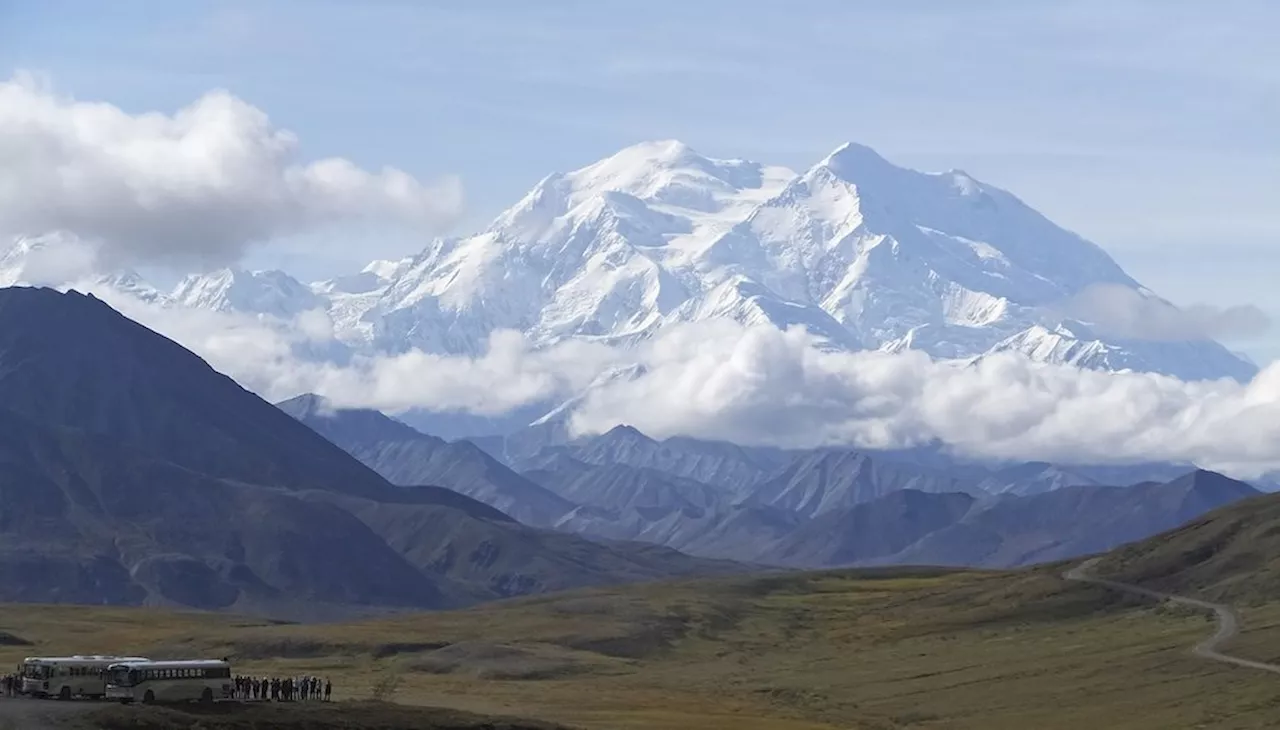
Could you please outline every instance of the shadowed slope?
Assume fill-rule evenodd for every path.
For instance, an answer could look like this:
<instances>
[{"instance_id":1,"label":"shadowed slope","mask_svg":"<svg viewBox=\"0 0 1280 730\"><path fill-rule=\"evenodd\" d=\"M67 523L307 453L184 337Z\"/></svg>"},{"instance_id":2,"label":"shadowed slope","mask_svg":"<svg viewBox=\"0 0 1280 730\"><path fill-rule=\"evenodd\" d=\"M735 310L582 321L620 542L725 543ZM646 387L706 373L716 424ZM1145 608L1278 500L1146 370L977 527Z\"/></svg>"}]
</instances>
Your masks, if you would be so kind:
<instances>
[{"instance_id":1,"label":"shadowed slope","mask_svg":"<svg viewBox=\"0 0 1280 730\"><path fill-rule=\"evenodd\" d=\"M392 485L319 434L242 388L172 342L127 319L92 297L43 289L0 289L0 467L0 599L171 604L211 609L232 608L310 618L372 607L441 608L533 591L733 569L668 551L622 544L609 546L523 527L490 506L438 487L407 489Z\"/></svg>"},{"instance_id":2,"label":"shadowed slope","mask_svg":"<svg viewBox=\"0 0 1280 730\"><path fill-rule=\"evenodd\" d=\"M394 484L406 486L439 485L487 504L526 524L548 526L574 508L574 504L511 470L469 441L449 442L420 432L377 411L365 409L337 409L319 396L308 394L278 404L279 408L322 435Z\"/></svg>"},{"instance_id":3,"label":"shadowed slope","mask_svg":"<svg viewBox=\"0 0 1280 730\"><path fill-rule=\"evenodd\" d=\"M1032 496L1004 498L982 508L978 508L953 525L932 534L892 558L893 562L902 563L1010 567L1036 562L1046 562L1100 552L1171 529L1216 508L1259 494L1247 484L1210 472L1196 471L1167 483L1146 483L1125 487L1074 486Z\"/></svg>"},{"instance_id":4,"label":"shadowed slope","mask_svg":"<svg viewBox=\"0 0 1280 730\"><path fill-rule=\"evenodd\" d=\"M0 288L0 405L39 422L105 435L205 474L288 487L321 488L351 494L391 499L397 492L381 478L331 444L209 366L198 356L122 315L92 296L48 289Z\"/></svg>"},{"instance_id":5,"label":"shadowed slope","mask_svg":"<svg viewBox=\"0 0 1280 730\"><path fill-rule=\"evenodd\" d=\"M1280 599L1280 495L1261 495L1209 512L1176 529L1119 549L1103 557L1092 570L1095 575L1160 591L1226 601L1272 601ZM1225 477L1203 472L1195 476L1200 484L1220 484Z\"/></svg>"}]
</instances>

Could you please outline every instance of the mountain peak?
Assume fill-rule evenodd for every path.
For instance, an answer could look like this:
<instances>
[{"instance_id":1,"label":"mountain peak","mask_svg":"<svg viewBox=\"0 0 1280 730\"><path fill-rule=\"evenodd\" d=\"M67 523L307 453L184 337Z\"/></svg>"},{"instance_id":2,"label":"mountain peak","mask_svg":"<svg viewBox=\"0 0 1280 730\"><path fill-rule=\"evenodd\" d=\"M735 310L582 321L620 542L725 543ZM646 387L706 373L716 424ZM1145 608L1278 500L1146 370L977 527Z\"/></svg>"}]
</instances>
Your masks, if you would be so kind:
<instances>
[{"instance_id":1,"label":"mountain peak","mask_svg":"<svg viewBox=\"0 0 1280 730\"><path fill-rule=\"evenodd\" d=\"M606 158L570 173L554 183L569 185L575 198L607 191L626 193L646 202L705 212L719 211L727 201L723 198L748 190L781 186L780 178L794 177L794 173L739 159L716 159L705 156L679 140L658 140L632 145Z\"/></svg>"},{"instance_id":2,"label":"mountain peak","mask_svg":"<svg viewBox=\"0 0 1280 730\"><path fill-rule=\"evenodd\" d=\"M373 261L363 268L361 273L372 274L383 280L389 280L409 266L412 262L412 257L405 257L397 260L383 259Z\"/></svg>"},{"instance_id":3,"label":"mountain peak","mask_svg":"<svg viewBox=\"0 0 1280 730\"><path fill-rule=\"evenodd\" d=\"M285 272L278 270L246 270L236 265L203 274L186 276L174 289L170 296L172 300L184 306L222 311L243 311L258 314L268 314L287 319L307 310L326 307L324 300L307 286Z\"/></svg>"},{"instance_id":4,"label":"mountain peak","mask_svg":"<svg viewBox=\"0 0 1280 730\"><path fill-rule=\"evenodd\" d=\"M611 160L642 161L665 166L678 166L684 164L696 164L705 158L683 142L673 139L666 139L641 142L624 148L618 152L606 159Z\"/></svg>"},{"instance_id":5,"label":"mountain peak","mask_svg":"<svg viewBox=\"0 0 1280 730\"><path fill-rule=\"evenodd\" d=\"M276 408L310 427L334 443L350 443L367 441L408 442L420 441L443 444L443 440L421 432L408 425L377 410L364 408L344 408L336 405L328 398L312 393L307 393L275 404Z\"/></svg>"},{"instance_id":6,"label":"mountain peak","mask_svg":"<svg viewBox=\"0 0 1280 730\"><path fill-rule=\"evenodd\" d=\"M647 441L653 441L647 436L633 426L625 424L619 424L603 434L603 438L610 439L625 439Z\"/></svg>"},{"instance_id":7,"label":"mountain peak","mask_svg":"<svg viewBox=\"0 0 1280 730\"><path fill-rule=\"evenodd\" d=\"M274 405L299 420L304 420L305 417L334 415L337 409L329 398L314 393L305 393L279 402Z\"/></svg>"},{"instance_id":8,"label":"mountain peak","mask_svg":"<svg viewBox=\"0 0 1280 730\"><path fill-rule=\"evenodd\" d=\"M851 142L846 142L838 147L815 167L828 169L838 177L852 181L856 181L868 175L892 173L901 170L870 147Z\"/></svg>"},{"instance_id":9,"label":"mountain peak","mask_svg":"<svg viewBox=\"0 0 1280 730\"><path fill-rule=\"evenodd\" d=\"M1197 469L1169 482L1169 486L1178 486L1189 492L1218 493L1224 492L1236 495L1235 499L1260 493L1249 484L1230 478L1217 472L1201 469Z\"/></svg>"}]
</instances>

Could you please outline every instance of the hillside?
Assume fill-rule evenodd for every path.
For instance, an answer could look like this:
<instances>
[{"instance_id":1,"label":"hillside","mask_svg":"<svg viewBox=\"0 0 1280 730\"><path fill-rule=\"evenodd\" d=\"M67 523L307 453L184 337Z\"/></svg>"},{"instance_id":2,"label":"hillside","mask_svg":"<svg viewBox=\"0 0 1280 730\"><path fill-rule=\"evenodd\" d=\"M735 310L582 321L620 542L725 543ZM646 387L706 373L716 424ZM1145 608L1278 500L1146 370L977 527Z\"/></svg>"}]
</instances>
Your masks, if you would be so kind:
<instances>
[{"instance_id":1,"label":"hillside","mask_svg":"<svg viewBox=\"0 0 1280 730\"><path fill-rule=\"evenodd\" d=\"M264 675L317 672L333 676L338 704L369 697L373 685L395 677L397 702L538 719L588 730L703 730L710 728L753 730L904 730L935 727L956 730L1073 730L1087 726L1123 730L1260 729L1280 723L1271 674L1238 670L1195 657L1188 649L1213 629L1202 615L1129 599L1100 588L1062 581L1056 570L970 573L930 569L847 571L654 583L516 599L463 610L321 625L281 625L233 616L97 607L0 605L0 626L33 645L0 648L0 663L28 654L79 651L88 641L101 651L134 650L157 657L180 653L230 657L237 669Z\"/></svg>"},{"instance_id":2,"label":"hillside","mask_svg":"<svg viewBox=\"0 0 1280 730\"><path fill-rule=\"evenodd\" d=\"M330 489L347 494L393 498L397 494L383 479L322 438L220 374L193 353L127 318L93 297L73 292L61 293L48 289L9 288L0 290L0 406L42 423L106 436L208 475L292 488Z\"/></svg>"},{"instance_id":3,"label":"hillside","mask_svg":"<svg viewBox=\"0 0 1280 730\"><path fill-rule=\"evenodd\" d=\"M973 508L975 498L963 493L930 494L911 489L902 489L853 506L830 510L801 525L768 549L765 559L785 565L802 566L834 566L855 564L897 554L930 535L956 524Z\"/></svg>"},{"instance_id":4,"label":"hillside","mask_svg":"<svg viewBox=\"0 0 1280 730\"><path fill-rule=\"evenodd\" d=\"M1034 495L1009 497L976 507L962 519L931 534L884 561L897 564L970 565L1009 567L1055 561L1104 551L1172 529L1207 512L1258 495L1257 491L1248 485L1212 472L1195 471L1166 483L1150 482L1126 487L1074 486Z\"/></svg>"},{"instance_id":5,"label":"hillside","mask_svg":"<svg viewBox=\"0 0 1280 730\"><path fill-rule=\"evenodd\" d=\"M0 289L0 457L7 466L0 477L0 600L172 605L260 612L308 618L393 607L442 608L513 595L613 582L732 570L734 566L693 559L662 547L599 543L522 526L492 507L438 486L399 487L391 484L314 431L239 386L175 344L130 321L90 296L37 289Z\"/></svg>"},{"instance_id":6,"label":"hillside","mask_svg":"<svg viewBox=\"0 0 1280 730\"><path fill-rule=\"evenodd\" d=\"M414 568L351 514L288 492L216 479L137 452L113 440L66 429L51 429L0 409L0 458L7 467L0 474L0 598L19 601L176 605L207 609L263 610L293 614L298 605L456 606L470 602L467 588L442 577L432 578Z\"/></svg>"},{"instance_id":7,"label":"hillside","mask_svg":"<svg viewBox=\"0 0 1280 730\"><path fill-rule=\"evenodd\" d=\"M1175 529L1119 549L1105 556L1093 571L1098 575L1163 591L1231 602L1255 603L1280 600L1280 495L1263 495L1209 512Z\"/></svg>"}]
</instances>

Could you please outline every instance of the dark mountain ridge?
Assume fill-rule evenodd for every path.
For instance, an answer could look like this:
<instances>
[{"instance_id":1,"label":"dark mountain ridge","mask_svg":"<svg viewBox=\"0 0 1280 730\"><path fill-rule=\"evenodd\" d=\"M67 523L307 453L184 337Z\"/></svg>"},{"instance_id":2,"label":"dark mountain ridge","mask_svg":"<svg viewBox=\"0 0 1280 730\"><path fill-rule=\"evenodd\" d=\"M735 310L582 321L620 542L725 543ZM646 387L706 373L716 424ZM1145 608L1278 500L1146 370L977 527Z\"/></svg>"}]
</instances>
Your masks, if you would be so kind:
<instances>
[{"instance_id":1,"label":"dark mountain ridge","mask_svg":"<svg viewBox=\"0 0 1280 730\"><path fill-rule=\"evenodd\" d=\"M311 429L242 388L176 344L132 322L93 297L44 289L0 289L0 538L0 600L145 603L266 612L303 618L358 607L452 607L500 597L569 587L737 569L650 546L608 545L522 526L494 508L445 488L395 486Z\"/></svg>"},{"instance_id":2,"label":"dark mountain ridge","mask_svg":"<svg viewBox=\"0 0 1280 730\"><path fill-rule=\"evenodd\" d=\"M805 517L813 517L829 511L845 509L906 489L927 492L971 492L983 494L967 482L944 473L897 461L875 458L864 452L849 450L823 449L799 456L782 472L755 487L750 497L752 501L794 511Z\"/></svg>"},{"instance_id":3,"label":"dark mountain ridge","mask_svg":"<svg viewBox=\"0 0 1280 730\"><path fill-rule=\"evenodd\" d=\"M314 430L392 483L408 487L426 484L440 485L489 505L526 524L537 526L551 526L576 505L511 470L474 444L465 441L449 442L421 432L378 411L365 409L336 409L324 398L310 393L277 404L278 408Z\"/></svg>"},{"instance_id":4,"label":"dark mountain ridge","mask_svg":"<svg viewBox=\"0 0 1280 730\"><path fill-rule=\"evenodd\" d=\"M297 428L286 415L273 408L245 406L252 401L267 404L181 346L128 319L91 295L40 288L0 288L0 405L37 422L100 434L208 475L295 488L329 489L343 493L394 499L398 494L380 477L310 430Z\"/></svg>"},{"instance_id":5,"label":"dark mountain ridge","mask_svg":"<svg viewBox=\"0 0 1280 730\"><path fill-rule=\"evenodd\" d=\"M1147 482L1126 487L1106 486L1073 486L1030 496L1009 496L976 506L958 522L926 536L914 544L884 561L898 564L977 565L988 567L1012 567L1102 552L1169 530L1222 506L1257 496L1259 492L1249 485L1213 472L1197 470L1165 483Z\"/></svg>"},{"instance_id":6,"label":"dark mountain ridge","mask_svg":"<svg viewBox=\"0 0 1280 730\"><path fill-rule=\"evenodd\" d=\"M732 444L679 437L658 441L629 426L622 425L614 428L604 434L567 445L544 450L535 456L518 461L515 466L522 472L541 467L544 459L562 453L584 463L599 465L621 464L660 471L680 478L693 480L743 493L766 476L783 467L790 457L785 451L767 449L749 449Z\"/></svg>"}]
</instances>

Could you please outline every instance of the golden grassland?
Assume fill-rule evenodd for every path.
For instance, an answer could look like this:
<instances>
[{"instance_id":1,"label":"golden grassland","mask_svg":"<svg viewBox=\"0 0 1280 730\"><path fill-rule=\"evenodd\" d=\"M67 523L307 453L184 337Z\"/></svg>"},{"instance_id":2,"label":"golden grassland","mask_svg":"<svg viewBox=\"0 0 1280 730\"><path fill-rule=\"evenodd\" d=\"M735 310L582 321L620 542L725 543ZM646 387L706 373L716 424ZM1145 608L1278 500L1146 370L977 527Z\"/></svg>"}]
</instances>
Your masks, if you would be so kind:
<instances>
[{"instance_id":1,"label":"golden grassland","mask_svg":"<svg viewBox=\"0 0 1280 730\"><path fill-rule=\"evenodd\" d=\"M0 661L15 662L27 654L103 652L233 657L237 670L257 674L311 673L333 677L339 700L369 697L375 684L395 684L397 702L540 719L584 728L757 729L892 728L1073 729L1263 728L1280 726L1280 687L1275 676L1194 658L1188 648L1214 631L1211 619L1196 612L1142 603L1095 587L1063 582L1055 569L1012 573L928 571L844 571L645 584L519 599L456 612L416 614L341 624L286 625L233 616L124 608L0 605L0 629L33 642L34 646L0 646ZM1280 656L1280 609L1260 606L1245 611L1241 639Z\"/></svg>"},{"instance_id":2,"label":"golden grassland","mask_svg":"<svg viewBox=\"0 0 1280 730\"><path fill-rule=\"evenodd\" d=\"M1241 622L1240 633L1227 643L1223 649L1227 653L1249 659L1271 663L1280 664L1280 604L1254 603L1236 606L1236 610ZM1280 687L1280 676L1273 676L1273 680Z\"/></svg>"}]
</instances>

